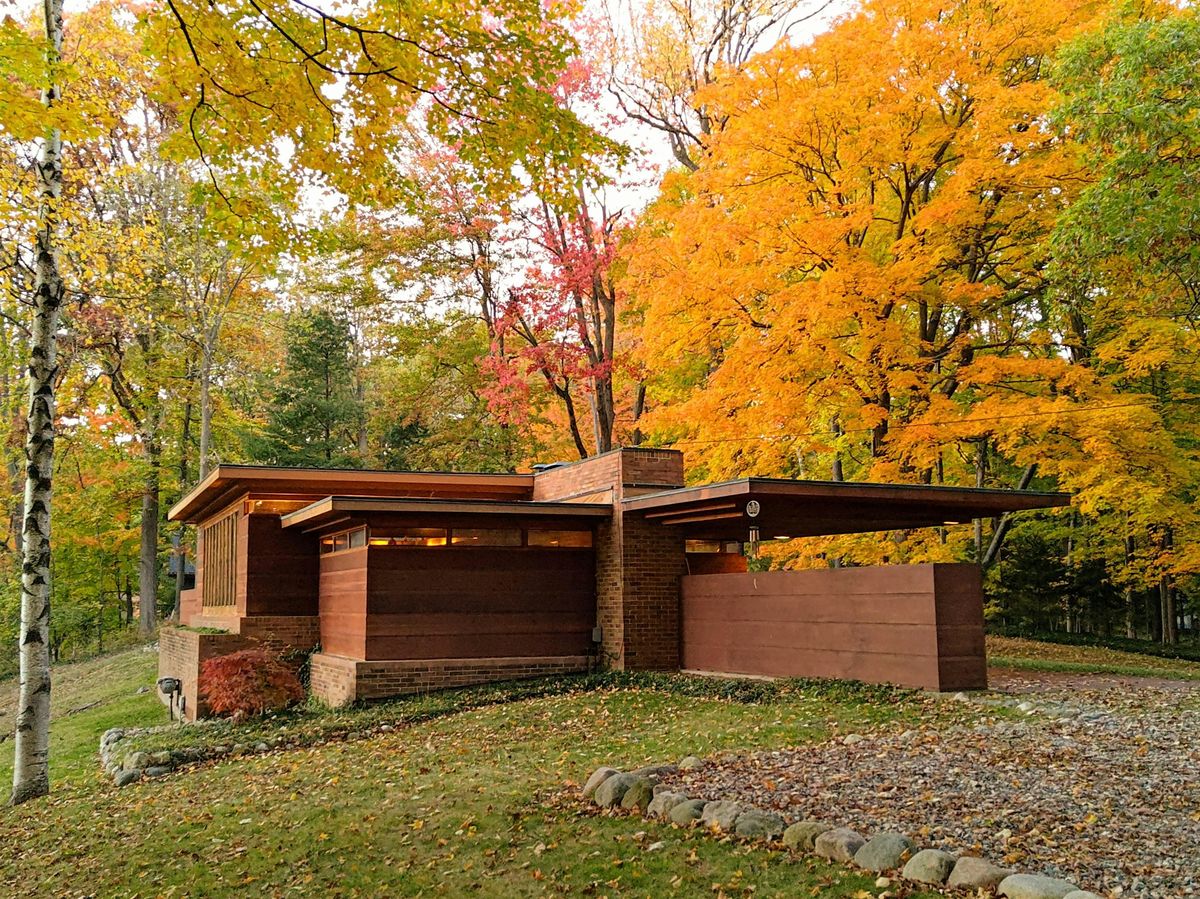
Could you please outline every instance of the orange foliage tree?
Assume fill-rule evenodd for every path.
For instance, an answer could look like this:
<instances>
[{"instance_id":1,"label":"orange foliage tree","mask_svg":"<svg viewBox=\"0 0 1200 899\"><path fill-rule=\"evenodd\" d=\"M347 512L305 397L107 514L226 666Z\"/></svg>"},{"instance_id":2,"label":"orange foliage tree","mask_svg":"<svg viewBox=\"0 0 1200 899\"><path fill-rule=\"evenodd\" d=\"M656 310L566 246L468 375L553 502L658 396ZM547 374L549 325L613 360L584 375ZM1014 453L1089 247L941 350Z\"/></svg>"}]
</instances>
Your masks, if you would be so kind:
<instances>
[{"instance_id":1,"label":"orange foliage tree","mask_svg":"<svg viewBox=\"0 0 1200 899\"><path fill-rule=\"evenodd\" d=\"M1161 428L1155 399L1072 354L1063 325L1073 287L1052 277L1050 233L1088 178L1081 152L1049 120L1059 98L1047 77L1061 47L1098 23L1096 5L1078 0L1055 4L905 1L868 3L807 46L780 45L711 88L702 100L726 124L708 140L697 171L671 174L628 249L628 288L642 317L643 363L658 375L651 387L651 426L657 438L686 449L699 477L725 477L748 473L997 486L1056 486L1077 493L1076 513L1108 521L1116 540L1131 521L1144 532L1166 516L1192 521L1181 487L1192 475ZM1001 541L981 530L838 542L838 552L865 560L988 556Z\"/></svg>"}]
</instances>

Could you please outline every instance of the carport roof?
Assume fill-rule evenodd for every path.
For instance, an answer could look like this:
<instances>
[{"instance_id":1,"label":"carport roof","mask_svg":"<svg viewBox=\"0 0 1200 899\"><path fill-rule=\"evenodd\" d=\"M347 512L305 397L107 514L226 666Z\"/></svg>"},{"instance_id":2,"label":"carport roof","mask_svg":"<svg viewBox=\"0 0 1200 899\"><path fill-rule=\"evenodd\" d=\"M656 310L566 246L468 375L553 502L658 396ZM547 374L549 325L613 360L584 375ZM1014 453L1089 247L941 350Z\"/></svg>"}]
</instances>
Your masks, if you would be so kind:
<instances>
[{"instance_id":1,"label":"carport roof","mask_svg":"<svg viewBox=\"0 0 1200 899\"><path fill-rule=\"evenodd\" d=\"M976 488L757 478L747 478L694 487L673 489L624 499L623 511L642 513L649 521L681 526L690 538L746 540L749 527L759 527L761 538L815 536L906 529L956 523L1018 511L1069 505L1069 494Z\"/></svg>"}]
</instances>

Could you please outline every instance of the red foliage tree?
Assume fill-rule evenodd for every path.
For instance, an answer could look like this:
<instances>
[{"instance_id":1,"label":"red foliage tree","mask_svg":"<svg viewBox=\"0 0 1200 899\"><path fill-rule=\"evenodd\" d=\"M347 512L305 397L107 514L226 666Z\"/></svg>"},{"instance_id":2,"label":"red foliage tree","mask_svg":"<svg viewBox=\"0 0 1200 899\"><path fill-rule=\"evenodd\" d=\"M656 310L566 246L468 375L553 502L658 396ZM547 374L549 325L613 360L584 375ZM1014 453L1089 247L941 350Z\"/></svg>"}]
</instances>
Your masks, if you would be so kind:
<instances>
[{"instance_id":1,"label":"red foliage tree","mask_svg":"<svg viewBox=\"0 0 1200 899\"><path fill-rule=\"evenodd\" d=\"M294 670L274 653L265 650L247 649L207 660L202 664L200 678L200 693L214 713L239 719L283 708L304 698L305 692Z\"/></svg>"}]
</instances>

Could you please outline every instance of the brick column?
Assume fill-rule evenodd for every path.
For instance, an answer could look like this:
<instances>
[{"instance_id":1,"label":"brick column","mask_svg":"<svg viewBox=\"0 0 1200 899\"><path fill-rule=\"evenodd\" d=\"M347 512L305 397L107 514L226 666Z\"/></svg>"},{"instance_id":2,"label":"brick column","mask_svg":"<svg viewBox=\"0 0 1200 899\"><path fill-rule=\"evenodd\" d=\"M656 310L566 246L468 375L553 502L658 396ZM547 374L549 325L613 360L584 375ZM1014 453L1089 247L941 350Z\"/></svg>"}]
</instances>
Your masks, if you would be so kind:
<instances>
[{"instance_id":1,"label":"brick column","mask_svg":"<svg viewBox=\"0 0 1200 899\"><path fill-rule=\"evenodd\" d=\"M596 501L596 494L609 490L613 504L613 517L596 529L596 565L597 623L602 629L602 662L619 670L673 670L679 667L680 578L685 571L685 546L682 532L646 520L641 514L624 515L620 502L625 498L683 486L683 456L676 450L624 448L537 474L532 498L543 501L567 500Z\"/></svg>"}]
</instances>

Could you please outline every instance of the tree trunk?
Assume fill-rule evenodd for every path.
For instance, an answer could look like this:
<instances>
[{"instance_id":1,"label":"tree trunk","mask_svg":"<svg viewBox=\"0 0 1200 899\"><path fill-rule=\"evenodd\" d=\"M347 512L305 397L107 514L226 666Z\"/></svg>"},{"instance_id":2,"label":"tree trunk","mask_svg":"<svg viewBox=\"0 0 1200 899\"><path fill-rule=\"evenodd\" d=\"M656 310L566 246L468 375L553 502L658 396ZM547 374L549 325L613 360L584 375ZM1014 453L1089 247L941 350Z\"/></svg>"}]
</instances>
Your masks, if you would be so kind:
<instances>
[{"instance_id":1,"label":"tree trunk","mask_svg":"<svg viewBox=\"0 0 1200 899\"><path fill-rule=\"evenodd\" d=\"M841 458L840 451L835 450L831 472L831 479L836 482L844 481L843 463ZM832 431L835 438L839 438L844 435L839 421L835 418L832 425Z\"/></svg>"},{"instance_id":2,"label":"tree trunk","mask_svg":"<svg viewBox=\"0 0 1200 899\"><path fill-rule=\"evenodd\" d=\"M632 419L634 426L631 437L631 445L636 447L641 445L644 439L644 435L639 425L640 420L645 410L646 395L647 389L645 380L638 383L632 414Z\"/></svg>"},{"instance_id":3,"label":"tree trunk","mask_svg":"<svg viewBox=\"0 0 1200 899\"><path fill-rule=\"evenodd\" d=\"M18 804L49 793L49 735L51 682L49 652L52 473L54 450L55 377L57 364L57 334L64 289L55 240L63 177L61 131L51 127L43 138L36 169L40 201L35 249L34 316L29 355L29 395L25 449L26 458L19 641L19 696L16 722L12 804ZM43 11L48 61L56 67L61 49L63 20L62 0L43 0ZM60 88L51 82L42 92L42 103L48 110L57 103Z\"/></svg>"},{"instance_id":4,"label":"tree trunk","mask_svg":"<svg viewBox=\"0 0 1200 899\"><path fill-rule=\"evenodd\" d=\"M1012 513L1004 513L997 522L992 538L980 562L981 566L985 569L994 563L1012 522ZM1027 466L1016 489L1021 490L1027 489L1036 473L1037 465L1035 463Z\"/></svg>"},{"instance_id":5,"label":"tree trunk","mask_svg":"<svg viewBox=\"0 0 1200 899\"><path fill-rule=\"evenodd\" d=\"M355 385L355 398L359 408L359 414L357 424L356 444L359 457L359 464L363 467L367 467L368 463L369 445L368 424L366 410L365 385L362 380L361 374L356 374Z\"/></svg>"},{"instance_id":6,"label":"tree trunk","mask_svg":"<svg viewBox=\"0 0 1200 899\"><path fill-rule=\"evenodd\" d=\"M1132 530L1129 526L1129 517L1127 513L1126 518L1126 531L1124 551L1127 583L1124 592L1124 612L1125 636L1130 639L1136 638L1135 617L1135 592L1129 570L1132 566L1136 550L1136 545Z\"/></svg>"},{"instance_id":7,"label":"tree trunk","mask_svg":"<svg viewBox=\"0 0 1200 899\"><path fill-rule=\"evenodd\" d=\"M201 358L199 399L200 411L199 459L199 476L201 480L208 475L211 465L211 423L212 415L210 390L211 386L211 351L206 346Z\"/></svg>"},{"instance_id":8,"label":"tree trunk","mask_svg":"<svg viewBox=\"0 0 1200 899\"><path fill-rule=\"evenodd\" d=\"M1177 643L1177 639L1174 606L1174 591L1168 575L1163 575L1159 582L1159 591L1161 622L1161 642L1165 645L1173 645Z\"/></svg>"},{"instance_id":9,"label":"tree trunk","mask_svg":"<svg viewBox=\"0 0 1200 899\"><path fill-rule=\"evenodd\" d=\"M156 437L144 435L148 466L143 487L139 563L139 599L140 631L143 636L150 636L157 625L157 595L158 577L157 558L159 527L159 506L161 451Z\"/></svg>"},{"instance_id":10,"label":"tree trunk","mask_svg":"<svg viewBox=\"0 0 1200 899\"><path fill-rule=\"evenodd\" d=\"M183 589L184 573L186 565L186 525L180 525L173 547L175 574L172 620L178 623L181 611L181 594ZM190 479L189 452L193 405L190 396L184 405L179 447L179 472L181 489L186 490Z\"/></svg>"},{"instance_id":11,"label":"tree trunk","mask_svg":"<svg viewBox=\"0 0 1200 899\"><path fill-rule=\"evenodd\" d=\"M1175 590L1172 578L1169 573L1164 573L1159 579L1159 601L1161 620L1160 636L1162 644L1173 645L1178 641L1176 616L1175 611ZM1173 535L1172 530L1168 527L1163 529L1161 540L1162 549L1169 554L1173 546Z\"/></svg>"},{"instance_id":12,"label":"tree trunk","mask_svg":"<svg viewBox=\"0 0 1200 899\"><path fill-rule=\"evenodd\" d=\"M985 485L988 454L988 440L985 436L977 443L976 462L976 471L975 486L982 489ZM973 523L974 533L975 558L977 562L982 559L984 550L983 541L983 518L976 518Z\"/></svg>"}]
</instances>

